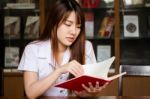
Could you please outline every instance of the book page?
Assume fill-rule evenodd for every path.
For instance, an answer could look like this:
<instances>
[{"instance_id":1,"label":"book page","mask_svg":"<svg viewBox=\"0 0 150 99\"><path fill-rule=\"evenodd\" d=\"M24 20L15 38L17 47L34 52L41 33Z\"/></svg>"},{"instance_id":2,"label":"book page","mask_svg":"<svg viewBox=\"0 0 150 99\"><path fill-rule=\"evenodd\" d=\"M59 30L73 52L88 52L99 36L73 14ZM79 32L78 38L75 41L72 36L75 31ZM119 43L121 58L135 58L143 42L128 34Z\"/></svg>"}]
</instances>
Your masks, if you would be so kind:
<instances>
[{"instance_id":1,"label":"book page","mask_svg":"<svg viewBox=\"0 0 150 99\"><path fill-rule=\"evenodd\" d=\"M107 78L108 72L110 68L110 67L112 64L115 58L114 56L110 58L101 62L96 63L92 64L83 65L84 73L84 75L95 76L93 77L103 78Z\"/></svg>"},{"instance_id":2,"label":"book page","mask_svg":"<svg viewBox=\"0 0 150 99\"><path fill-rule=\"evenodd\" d=\"M126 74L126 72L125 72L111 76L106 79L104 79L110 81L115 79Z\"/></svg>"}]
</instances>

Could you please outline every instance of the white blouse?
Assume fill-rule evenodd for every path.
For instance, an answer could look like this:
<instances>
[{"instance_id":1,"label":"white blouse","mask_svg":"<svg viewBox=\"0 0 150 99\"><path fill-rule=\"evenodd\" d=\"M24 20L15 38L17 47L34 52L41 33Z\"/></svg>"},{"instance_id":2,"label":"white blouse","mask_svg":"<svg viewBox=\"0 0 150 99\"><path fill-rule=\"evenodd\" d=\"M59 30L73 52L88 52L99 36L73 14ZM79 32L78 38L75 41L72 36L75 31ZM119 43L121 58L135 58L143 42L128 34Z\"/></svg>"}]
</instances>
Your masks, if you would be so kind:
<instances>
[{"instance_id":1,"label":"white blouse","mask_svg":"<svg viewBox=\"0 0 150 99\"><path fill-rule=\"evenodd\" d=\"M47 76L54 71L54 67L53 69L54 63L51 50L51 45L50 40L46 40L48 41L36 41L31 43L26 46L19 65L18 68L18 70L25 71L30 71L38 73L38 78L39 80L42 79ZM95 63L96 61L96 60L92 44L88 41L86 41L85 54L86 52L85 63L87 64L91 63ZM44 96L66 96L68 95L68 91L65 89L52 86L51 88L44 93ZM63 58L62 65L68 63L70 58L70 53L69 49L67 49L64 54ZM69 73L66 73L61 75L56 82L57 83L63 82L66 81L69 75Z\"/></svg>"}]
</instances>

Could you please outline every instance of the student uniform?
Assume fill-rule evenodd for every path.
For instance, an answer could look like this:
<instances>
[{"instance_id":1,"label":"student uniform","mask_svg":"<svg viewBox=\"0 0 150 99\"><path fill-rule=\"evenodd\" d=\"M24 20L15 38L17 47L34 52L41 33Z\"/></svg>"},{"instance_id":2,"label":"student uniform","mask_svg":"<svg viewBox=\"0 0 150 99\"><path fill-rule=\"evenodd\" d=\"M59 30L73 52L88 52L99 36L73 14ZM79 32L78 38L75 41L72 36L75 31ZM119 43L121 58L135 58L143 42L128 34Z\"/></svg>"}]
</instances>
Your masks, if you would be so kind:
<instances>
[{"instance_id":1,"label":"student uniform","mask_svg":"<svg viewBox=\"0 0 150 99\"><path fill-rule=\"evenodd\" d=\"M18 70L23 71L30 71L38 73L38 78L39 80L44 78L54 71L54 68L55 64L52 55L51 47L51 43L50 40L46 40L48 41L36 41L31 43L26 46L19 65L18 68ZM87 64L91 63L95 63L96 61L96 60L92 45L89 41L86 41L86 47L85 51L86 55L85 62ZM52 86L44 93L44 96L66 96L68 95L68 91L65 89L59 88ZM63 61L62 61L61 65L68 63L70 56L70 54L69 47L65 52L63 57ZM65 73L60 76L56 82L56 84L62 82L66 81L69 75L69 73Z\"/></svg>"}]
</instances>

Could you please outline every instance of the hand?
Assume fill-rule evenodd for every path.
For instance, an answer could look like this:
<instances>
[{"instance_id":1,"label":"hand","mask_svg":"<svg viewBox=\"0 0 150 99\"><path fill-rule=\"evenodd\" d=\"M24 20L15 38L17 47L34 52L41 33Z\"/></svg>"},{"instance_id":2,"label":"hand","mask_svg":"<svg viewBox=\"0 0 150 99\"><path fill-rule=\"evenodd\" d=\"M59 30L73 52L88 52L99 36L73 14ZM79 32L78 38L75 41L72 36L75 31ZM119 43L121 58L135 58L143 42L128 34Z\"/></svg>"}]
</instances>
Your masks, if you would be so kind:
<instances>
[{"instance_id":1,"label":"hand","mask_svg":"<svg viewBox=\"0 0 150 99\"><path fill-rule=\"evenodd\" d=\"M82 86L85 90L80 92L75 91L75 94L82 97L92 96L96 96L100 94L100 92L109 84L107 83L106 83L102 86L99 85L99 82L96 82L96 84L94 87L91 82L89 82L89 86L85 86L83 83Z\"/></svg>"},{"instance_id":2,"label":"hand","mask_svg":"<svg viewBox=\"0 0 150 99\"><path fill-rule=\"evenodd\" d=\"M72 74L76 77L81 76L84 72L82 65L75 60L72 60L72 61L64 65L59 68L57 68L61 70L61 73L65 73L68 72Z\"/></svg>"},{"instance_id":3,"label":"hand","mask_svg":"<svg viewBox=\"0 0 150 99\"><path fill-rule=\"evenodd\" d=\"M106 83L102 86L99 85L99 82L96 82L96 85L94 87L91 82L89 82L89 86L85 86L83 83L82 86L88 93L92 94L95 93L93 94L101 92L108 84L109 83Z\"/></svg>"}]
</instances>

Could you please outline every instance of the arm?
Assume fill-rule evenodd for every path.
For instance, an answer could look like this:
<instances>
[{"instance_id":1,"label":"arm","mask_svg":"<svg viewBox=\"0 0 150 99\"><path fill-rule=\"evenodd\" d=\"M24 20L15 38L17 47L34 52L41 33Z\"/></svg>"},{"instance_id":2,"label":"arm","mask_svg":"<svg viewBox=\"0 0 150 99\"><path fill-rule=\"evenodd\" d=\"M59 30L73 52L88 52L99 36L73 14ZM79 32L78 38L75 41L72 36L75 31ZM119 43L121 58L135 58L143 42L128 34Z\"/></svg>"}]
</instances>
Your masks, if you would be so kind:
<instances>
[{"instance_id":1,"label":"arm","mask_svg":"<svg viewBox=\"0 0 150 99\"><path fill-rule=\"evenodd\" d=\"M41 80L38 80L38 74L35 72L30 72L28 71L24 72L24 77L25 89L26 93L29 98L35 98L41 95L53 85L60 75L64 73L69 72L75 76L81 76L79 75L83 74L82 64L81 66L77 61L73 60L75 61L72 61L64 65L59 68L58 67L55 71L45 78Z\"/></svg>"},{"instance_id":2,"label":"arm","mask_svg":"<svg viewBox=\"0 0 150 99\"><path fill-rule=\"evenodd\" d=\"M38 97L39 96L43 94L46 90L52 86L60 75L61 73L59 69L57 70L56 70L48 76L45 78L41 80L38 80L38 74L36 72L32 72L26 71L24 73L24 81L25 89L27 97L32 98Z\"/></svg>"}]
</instances>

